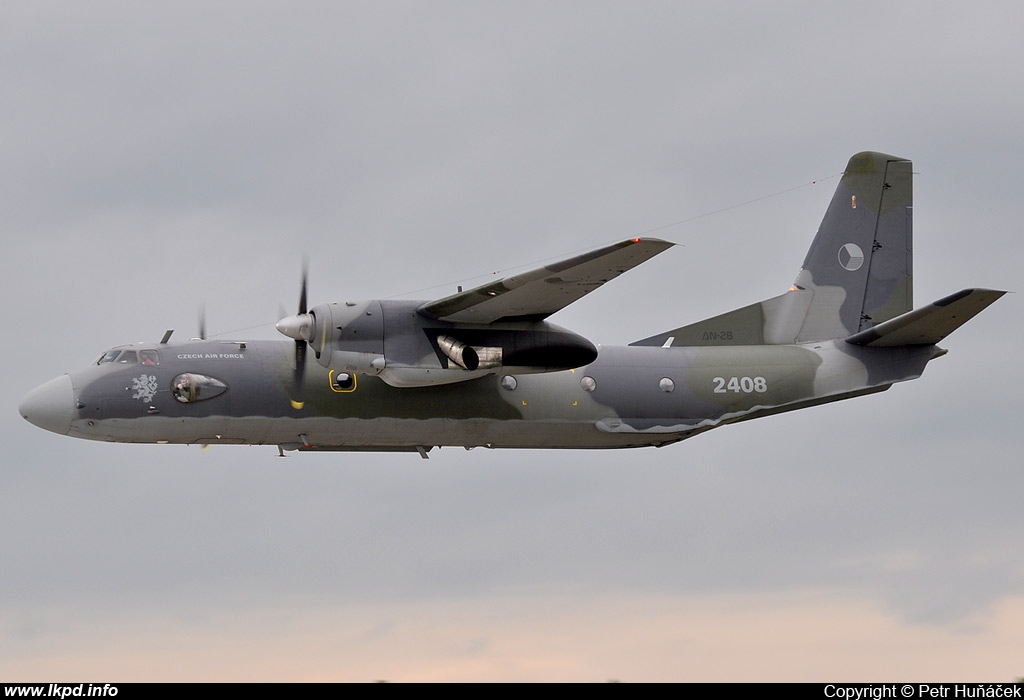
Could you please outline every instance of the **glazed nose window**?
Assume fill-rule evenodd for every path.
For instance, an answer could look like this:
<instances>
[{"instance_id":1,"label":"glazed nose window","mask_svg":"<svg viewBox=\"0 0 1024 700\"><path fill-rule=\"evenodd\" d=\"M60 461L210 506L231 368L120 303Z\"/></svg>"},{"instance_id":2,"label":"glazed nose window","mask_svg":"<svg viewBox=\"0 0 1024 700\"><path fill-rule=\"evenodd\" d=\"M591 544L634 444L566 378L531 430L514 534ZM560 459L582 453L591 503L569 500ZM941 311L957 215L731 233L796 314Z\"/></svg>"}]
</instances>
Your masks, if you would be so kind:
<instances>
[{"instance_id":1,"label":"glazed nose window","mask_svg":"<svg viewBox=\"0 0 1024 700\"><path fill-rule=\"evenodd\" d=\"M176 376L172 381L171 390L173 396L178 402L187 403L213 398L227 390L227 386L219 380L201 374L185 373Z\"/></svg>"}]
</instances>

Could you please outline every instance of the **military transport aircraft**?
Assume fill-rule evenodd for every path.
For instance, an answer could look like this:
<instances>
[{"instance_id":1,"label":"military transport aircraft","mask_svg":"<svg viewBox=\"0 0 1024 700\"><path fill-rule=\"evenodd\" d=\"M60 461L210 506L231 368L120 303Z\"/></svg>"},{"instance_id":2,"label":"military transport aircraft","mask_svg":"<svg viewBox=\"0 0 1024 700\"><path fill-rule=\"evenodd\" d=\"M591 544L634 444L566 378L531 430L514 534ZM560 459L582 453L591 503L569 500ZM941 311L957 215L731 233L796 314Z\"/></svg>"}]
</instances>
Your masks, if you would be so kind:
<instances>
[{"instance_id":1,"label":"military transport aircraft","mask_svg":"<svg viewBox=\"0 0 1024 700\"><path fill-rule=\"evenodd\" d=\"M92 365L41 385L22 401L19 412L33 424L56 433L108 442L276 445L280 450L347 451L415 451L425 458L433 447L612 448L667 445L726 424L882 391L895 383L919 377L929 361L946 353L936 344L1005 293L969 288L912 311L912 169L910 160L866 151L851 158L795 282L785 294L698 322L667 330L622 347L602 346L546 320L555 312L673 245L654 238L635 238L433 301L378 300L322 304L307 309L304 272L298 313L276 323L288 341L172 341L168 330L160 341L114 347Z\"/></svg>"}]
</instances>

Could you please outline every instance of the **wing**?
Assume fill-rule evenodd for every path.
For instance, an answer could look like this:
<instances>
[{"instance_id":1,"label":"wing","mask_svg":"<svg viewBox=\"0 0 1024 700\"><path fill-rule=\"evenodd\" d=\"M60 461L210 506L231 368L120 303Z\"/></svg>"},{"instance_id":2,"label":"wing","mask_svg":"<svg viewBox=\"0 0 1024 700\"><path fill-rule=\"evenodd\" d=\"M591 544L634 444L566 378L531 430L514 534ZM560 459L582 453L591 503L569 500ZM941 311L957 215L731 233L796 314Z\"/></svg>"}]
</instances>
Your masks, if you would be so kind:
<instances>
[{"instance_id":1,"label":"wing","mask_svg":"<svg viewBox=\"0 0 1024 700\"><path fill-rule=\"evenodd\" d=\"M420 313L449 322L484 323L515 320L541 320L583 297L617 276L675 245L664 240L649 238L634 238L520 274L515 275L437 300L428 302L419 307Z\"/></svg>"}]
</instances>

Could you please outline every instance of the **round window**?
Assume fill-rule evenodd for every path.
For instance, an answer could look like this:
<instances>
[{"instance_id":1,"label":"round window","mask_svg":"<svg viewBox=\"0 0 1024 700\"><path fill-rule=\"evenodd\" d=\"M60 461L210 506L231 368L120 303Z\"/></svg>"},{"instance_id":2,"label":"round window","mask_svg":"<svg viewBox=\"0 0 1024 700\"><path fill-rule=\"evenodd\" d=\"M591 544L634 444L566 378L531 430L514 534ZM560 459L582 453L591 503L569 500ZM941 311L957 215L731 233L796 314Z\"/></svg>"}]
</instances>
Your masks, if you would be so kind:
<instances>
[{"instance_id":1,"label":"round window","mask_svg":"<svg viewBox=\"0 0 1024 700\"><path fill-rule=\"evenodd\" d=\"M355 380L354 375L346 372L338 372L333 375L333 384L335 389L339 391L351 391L355 386Z\"/></svg>"}]
</instances>

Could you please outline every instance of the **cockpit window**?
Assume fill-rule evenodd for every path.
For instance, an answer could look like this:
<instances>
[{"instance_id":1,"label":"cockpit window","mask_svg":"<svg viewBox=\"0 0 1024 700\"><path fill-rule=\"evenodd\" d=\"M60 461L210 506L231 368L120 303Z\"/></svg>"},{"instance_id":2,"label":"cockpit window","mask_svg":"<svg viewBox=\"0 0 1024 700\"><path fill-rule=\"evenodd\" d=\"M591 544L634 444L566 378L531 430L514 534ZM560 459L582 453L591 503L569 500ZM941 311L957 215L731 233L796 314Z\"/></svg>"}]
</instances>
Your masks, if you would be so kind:
<instances>
[{"instance_id":1,"label":"cockpit window","mask_svg":"<svg viewBox=\"0 0 1024 700\"><path fill-rule=\"evenodd\" d=\"M112 350L108 351L103 355L99 359L96 364L99 365L114 362L117 358L121 351L117 349Z\"/></svg>"},{"instance_id":2,"label":"cockpit window","mask_svg":"<svg viewBox=\"0 0 1024 700\"><path fill-rule=\"evenodd\" d=\"M96 364L99 365L116 362L120 364L135 364L137 363L148 366L155 366L160 364L159 353L156 349L144 349L139 351L116 348L110 350L105 353L97 360Z\"/></svg>"}]
</instances>

